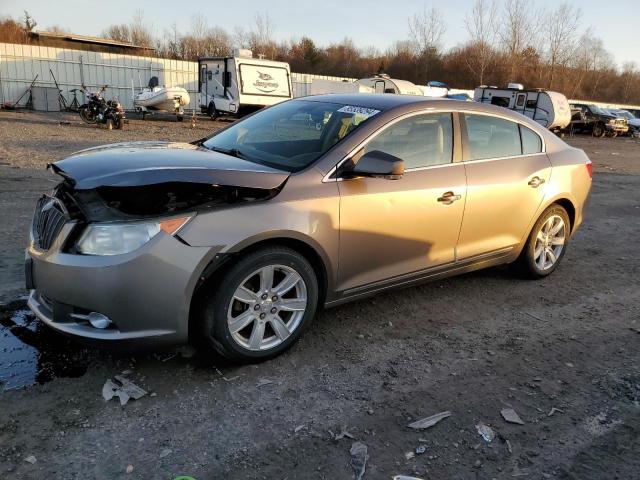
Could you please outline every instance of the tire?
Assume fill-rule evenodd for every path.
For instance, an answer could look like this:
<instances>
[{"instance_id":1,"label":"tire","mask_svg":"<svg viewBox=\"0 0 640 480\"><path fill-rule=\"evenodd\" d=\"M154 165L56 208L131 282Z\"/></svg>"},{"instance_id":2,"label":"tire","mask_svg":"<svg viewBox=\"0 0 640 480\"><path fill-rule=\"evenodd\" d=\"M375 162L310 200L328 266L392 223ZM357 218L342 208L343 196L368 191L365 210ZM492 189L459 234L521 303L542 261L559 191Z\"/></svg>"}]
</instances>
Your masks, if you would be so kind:
<instances>
[{"instance_id":1,"label":"tire","mask_svg":"<svg viewBox=\"0 0 640 480\"><path fill-rule=\"evenodd\" d=\"M79 115L80 117L85 123L90 124L95 124L97 120L96 116L91 114L88 109L89 108L83 108L79 109Z\"/></svg>"},{"instance_id":2,"label":"tire","mask_svg":"<svg viewBox=\"0 0 640 480\"><path fill-rule=\"evenodd\" d=\"M548 276L555 270L561 261L566 251L571 227L569 216L564 208L557 204L553 204L544 211L535 224L519 257L515 263L518 270L527 278L538 279ZM545 230L552 233L559 223L559 219L563 222L559 230L553 237L545 238ZM563 240L561 245L554 243L559 241L560 236ZM548 253L549 248L553 254Z\"/></svg>"},{"instance_id":3,"label":"tire","mask_svg":"<svg viewBox=\"0 0 640 480\"><path fill-rule=\"evenodd\" d=\"M117 127L115 127L119 130L124 130L124 125L125 123L124 118L120 117L119 117L117 121Z\"/></svg>"},{"instance_id":4,"label":"tire","mask_svg":"<svg viewBox=\"0 0 640 480\"><path fill-rule=\"evenodd\" d=\"M177 121L180 122L182 122L184 120L184 116L180 115L177 116Z\"/></svg>"},{"instance_id":5,"label":"tire","mask_svg":"<svg viewBox=\"0 0 640 480\"><path fill-rule=\"evenodd\" d=\"M208 108L207 112L211 119L214 120L218 117L218 113L213 102L211 102L208 107Z\"/></svg>"},{"instance_id":6,"label":"tire","mask_svg":"<svg viewBox=\"0 0 640 480\"><path fill-rule=\"evenodd\" d=\"M599 138L601 138L605 136L606 132L606 130L602 124L598 123L593 126L592 132L592 136Z\"/></svg>"},{"instance_id":7,"label":"tire","mask_svg":"<svg viewBox=\"0 0 640 480\"><path fill-rule=\"evenodd\" d=\"M318 302L318 280L310 263L297 251L284 247L269 247L249 254L230 267L218 283L204 287L212 289L210 293L205 293L192 339L203 348L212 349L227 358L244 362L262 361L275 357L289 348L295 343L315 316ZM283 288L281 297L275 289L286 278L295 282L288 288ZM269 267L274 267L271 285L267 283ZM271 287L267 294L260 284ZM235 318L236 328L230 328Z\"/></svg>"}]
</instances>

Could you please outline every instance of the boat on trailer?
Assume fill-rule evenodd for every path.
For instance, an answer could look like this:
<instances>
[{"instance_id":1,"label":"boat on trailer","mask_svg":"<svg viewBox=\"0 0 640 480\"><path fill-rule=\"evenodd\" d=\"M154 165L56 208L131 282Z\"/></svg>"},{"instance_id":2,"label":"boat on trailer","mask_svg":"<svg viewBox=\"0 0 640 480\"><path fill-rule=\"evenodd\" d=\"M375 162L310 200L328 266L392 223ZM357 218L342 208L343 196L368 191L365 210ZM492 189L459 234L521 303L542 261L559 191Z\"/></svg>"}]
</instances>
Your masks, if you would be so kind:
<instances>
[{"instance_id":1,"label":"boat on trailer","mask_svg":"<svg viewBox=\"0 0 640 480\"><path fill-rule=\"evenodd\" d=\"M190 96L186 89L181 87L169 86L158 86L158 77L152 77L149 82L148 87L143 88L141 92L134 96L134 106L137 112L142 114L143 119L152 111L163 111L175 113L179 121L182 121L184 117L184 107L190 103Z\"/></svg>"}]
</instances>

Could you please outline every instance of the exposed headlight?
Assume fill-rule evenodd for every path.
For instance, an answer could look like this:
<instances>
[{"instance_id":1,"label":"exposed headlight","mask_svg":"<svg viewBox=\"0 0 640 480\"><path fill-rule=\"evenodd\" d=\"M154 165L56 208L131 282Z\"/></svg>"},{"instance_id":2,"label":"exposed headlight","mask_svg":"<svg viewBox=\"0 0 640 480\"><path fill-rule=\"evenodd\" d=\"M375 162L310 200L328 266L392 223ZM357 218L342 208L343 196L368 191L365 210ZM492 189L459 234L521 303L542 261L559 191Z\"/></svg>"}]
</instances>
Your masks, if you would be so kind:
<instances>
[{"instance_id":1,"label":"exposed headlight","mask_svg":"<svg viewBox=\"0 0 640 480\"><path fill-rule=\"evenodd\" d=\"M615 125L616 121L615 119L610 119L608 122L608 123L613 125L614 123Z\"/></svg>"},{"instance_id":2,"label":"exposed headlight","mask_svg":"<svg viewBox=\"0 0 640 480\"><path fill-rule=\"evenodd\" d=\"M96 223L88 225L77 243L77 248L80 253L90 255L117 255L131 252L139 248L149 241L161 231L173 235L190 220L189 216L159 221L135 222Z\"/></svg>"}]
</instances>

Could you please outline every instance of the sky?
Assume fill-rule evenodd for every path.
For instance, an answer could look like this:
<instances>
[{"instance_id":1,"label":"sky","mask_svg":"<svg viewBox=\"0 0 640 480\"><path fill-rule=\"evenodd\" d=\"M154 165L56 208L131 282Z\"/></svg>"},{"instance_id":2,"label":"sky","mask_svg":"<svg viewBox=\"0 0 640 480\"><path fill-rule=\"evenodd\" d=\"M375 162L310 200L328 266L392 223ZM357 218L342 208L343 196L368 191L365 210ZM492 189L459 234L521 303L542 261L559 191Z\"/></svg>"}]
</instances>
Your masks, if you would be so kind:
<instances>
[{"instance_id":1,"label":"sky","mask_svg":"<svg viewBox=\"0 0 640 480\"><path fill-rule=\"evenodd\" d=\"M25 9L39 22L37 30L56 25L81 35L98 35L111 24L130 22L137 10L142 10L146 22L159 36L176 21L179 31L188 32L193 15L204 16L209 24L221 26L231 33L235 25L250 27L257 12L267 12L273 24L276 39L280 40L307 35L322 47L349 36L358 47L374 46L383 51L394 42L408 38L408 17L434 5L443 13L447 28L444 38L445 47L449 48L465 41L467 36L464 26L465 13L472 9L473 0L452 0L433 2L421 0L380 1L346 0L317 0L313 1L277 0L242 0L235 2L223 2L219 0L180 2L173 0L112 0L98 3L76 0L0 0L0 16L21 17ZM633 61L640 65L640 9L637 0L616 0L609 9L602 0L573 0L569 2L582 10L581 30L592 27L596 35L602 38L606 49L613 54L618 66L627 61ZM542 9L552 9L558 5L557 0L538 0L534 3Z\"/></svg>"}]
</instances>

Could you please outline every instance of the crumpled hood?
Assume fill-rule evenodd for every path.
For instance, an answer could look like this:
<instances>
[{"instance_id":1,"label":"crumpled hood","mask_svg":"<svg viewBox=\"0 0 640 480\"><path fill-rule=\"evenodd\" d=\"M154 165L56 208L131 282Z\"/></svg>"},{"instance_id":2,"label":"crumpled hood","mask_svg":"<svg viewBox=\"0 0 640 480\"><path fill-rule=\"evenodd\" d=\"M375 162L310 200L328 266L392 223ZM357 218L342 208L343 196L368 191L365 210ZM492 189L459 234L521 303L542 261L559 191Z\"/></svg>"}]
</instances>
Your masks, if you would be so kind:
<instances>
[{"instance_id":1,"label":"crumpled hood","mask_svg":"<svg viewBox=\"0 0 640 480\"><path fill-rule=\"evenodd\" d=\"M274 189L281 186L291 173L268 167L187 143L161 142L129 142L91 148L77 152L63 160L50 164L52 170L72 182L75 188L81 190L107 186L122 187L149 185L170 182L187 182L224 185L263 189Z\"/></svg>"}]
</instances>

